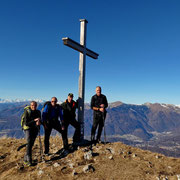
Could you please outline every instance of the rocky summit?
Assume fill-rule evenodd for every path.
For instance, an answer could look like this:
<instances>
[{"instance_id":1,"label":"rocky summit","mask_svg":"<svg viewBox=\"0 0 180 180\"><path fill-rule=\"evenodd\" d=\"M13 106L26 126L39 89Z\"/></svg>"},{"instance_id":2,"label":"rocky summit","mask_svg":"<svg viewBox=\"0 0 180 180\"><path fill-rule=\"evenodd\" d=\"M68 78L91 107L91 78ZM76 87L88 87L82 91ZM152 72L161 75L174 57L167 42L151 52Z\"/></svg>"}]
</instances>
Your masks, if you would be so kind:
<instances>
[{"instance_id":1,"label":"rocky summit","mask_svg":"<svg viewBox=\"0 0 180 180\"><path fill-rule=\"evenodd\" d=\"M62 139L58 136L50 138L50 155L41 157L40 153L38 137L33 148L33 158L34 162L33 166L27 167L23 164L23 157L25 153L25 148L23 148L19 151L16 150L19 146L25 143L25 139L5 138L0 138L0 180L17 179L41 179L45 180L54 179L52 180L61 179L94 179L98 180L113 179L141 180L139 179L156 180L176 180L180 179L180 159L171 157L167 157L161 154L154 153L126 145L120 142L103 144L104 143L97 144L94 146L90 146L78 147L72 151L63 155L60 153L62 148Z\"/></svg>"}]
</instances>

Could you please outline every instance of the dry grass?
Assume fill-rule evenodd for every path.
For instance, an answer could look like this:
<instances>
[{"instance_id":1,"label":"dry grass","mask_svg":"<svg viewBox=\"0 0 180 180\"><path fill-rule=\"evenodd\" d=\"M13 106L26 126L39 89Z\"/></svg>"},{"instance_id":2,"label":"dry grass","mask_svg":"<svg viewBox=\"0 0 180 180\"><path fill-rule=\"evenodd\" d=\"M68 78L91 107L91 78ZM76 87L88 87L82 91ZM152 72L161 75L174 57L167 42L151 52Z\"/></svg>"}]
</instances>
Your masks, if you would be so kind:
<instances>
[{"instance_id":1,"label":"dry grass","mask_svg":"<svg viewBox=\"0 0 180 180\"><path fill-rule=\"evenodd\" d=\"M108 179L121 179L134 180L147 179L147 180L168 178L168 180L177 180L178 175L180 175L180 159L175 158L171 157L167 157L163 155L146 151L136 148L128 146L119 142L117 143L110 143L105 145L99 144L93 147L93 152L95 156L88 160L84 159L84 152L87 147L84 147L77 150L63 158L59 158L59 155L55 154L55 153L62 148L62 140L58 135L50 139L51 144L50 144L52 156L50 157L46 157L46 162L40 162L39 153L39 148L38 137L33 149L33 159L38 161L37 165L30 167L23 167L23 157L25 152L25 148L18 152L16 148L25 143L25 139L5 138L0 138L0 180L11 179L41 179L45 180L52 179L54 180L59 179L94 179L99 180ZM83 170L84 166L88 164L92 164L96 171L92 172L84 173ZM72 175L73 171L77 172L77 175ZM55 167L55 162L59 166Z\"/></svg>"}]
</instances>

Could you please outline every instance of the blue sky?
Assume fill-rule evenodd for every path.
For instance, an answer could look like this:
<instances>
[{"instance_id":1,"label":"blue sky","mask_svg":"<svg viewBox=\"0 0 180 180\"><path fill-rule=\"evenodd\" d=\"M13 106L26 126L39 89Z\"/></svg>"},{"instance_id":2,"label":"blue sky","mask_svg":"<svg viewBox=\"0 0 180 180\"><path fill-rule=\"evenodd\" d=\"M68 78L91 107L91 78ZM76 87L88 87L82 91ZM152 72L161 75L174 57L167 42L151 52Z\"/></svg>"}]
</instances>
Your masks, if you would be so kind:
<instances>
[{"instance_id":1,"label":"blue sky","mask_svg":"<svg viewBox=\"0 0 180 180\"><path fill-rule=\"evenodd\" d=\"M86 57L86 78L85 101L89 102L92 96L95 92L95 87L98 85L102 86L103 93L105 94L110 102L119 100L126 103L134 103L139 104L147 102L157 102L175 104L180 104L180 82L179 78L180 60L180 0L118 0L114 1L102 0L82 0L78 1L70 0L54 0L50 1L44 0L2 0L0 3L0 98L8 99L23 98L32 98L48 99L53 96L57 96L59 99L64 100L69 92L73 92L76 98L78 97L79 53L63 45L62 41L62 37L69 37L79 42L80 24L79 19L87 19L87 47L98 53L100 59L96 60Z\"/></svg>"}]
</instances>

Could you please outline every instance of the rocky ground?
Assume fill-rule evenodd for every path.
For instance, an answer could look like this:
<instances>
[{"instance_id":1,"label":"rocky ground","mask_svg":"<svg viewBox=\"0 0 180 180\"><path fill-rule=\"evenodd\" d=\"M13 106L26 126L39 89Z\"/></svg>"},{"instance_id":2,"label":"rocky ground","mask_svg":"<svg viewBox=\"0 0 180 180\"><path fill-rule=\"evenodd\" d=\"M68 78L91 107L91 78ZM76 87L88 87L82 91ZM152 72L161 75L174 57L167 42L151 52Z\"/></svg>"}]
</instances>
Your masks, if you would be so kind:
<instances>
[{"instance_id":1,"label":"rocky ground","mask_svg":"<svg viewBox=\"0 0 180 180\"><path fill-rule=\"evenodd\" d=\"M180 180L180 159L171 157L167 157L161 154L154 153L129 146L126 145L120 142L103 144L98 144L91 149L88 147L78 147L75 151L70 153L65 156L58 154L58 152L62 147L62 141L60 137L56 136L56 137L51 138L51 147L50 152L53 153L49 156L44 157L44 161L41 161L39 150L39 144L38 137L33 149L33 158L36 162L35 166L27 167L23 165L23 158L25 151L23 147L20 151L16 151L19 146L25 143L25 139L1 138L0 141L0 180L11 179L41 179L45 180L54 179L52 180L61 179L93 179L99 180L108 179L117 179L138 180L145 179L150 180L154 179L156 180L160 179L167 180Z\"/></svg>"}]
</instances>

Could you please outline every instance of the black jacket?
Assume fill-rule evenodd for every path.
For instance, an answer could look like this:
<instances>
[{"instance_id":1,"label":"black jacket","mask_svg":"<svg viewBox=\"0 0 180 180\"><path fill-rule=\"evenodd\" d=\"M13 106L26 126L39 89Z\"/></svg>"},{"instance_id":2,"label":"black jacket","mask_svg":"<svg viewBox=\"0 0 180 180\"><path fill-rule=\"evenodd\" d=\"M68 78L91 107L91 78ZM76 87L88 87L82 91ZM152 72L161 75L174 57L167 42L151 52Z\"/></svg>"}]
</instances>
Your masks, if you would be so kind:
<instances>
[{"instance_id":1,"label":"black jacket","mask_svg":"<svg viewBox=\"0 0 180 180\"><path fill-rule=\"evenodd\" d=\"M70 104L66 98L66 101L65 102L61 104L61 106L63 110L63 115L64 121L70 120L69 121L72 119L75 119L76 115L76 108L78 107L77 102L76 103L73 99Z\"/></svg>"},{"instance_id":2,"label":"black jacket","mask_svg":"<svg viewBox=\"0 0 180 180\"><path fill-rule=\"evenodd\" d=\"M91 108L92 110L94 106L95 107L100 108L100 105L103 104L104 104L106 109L108 106L108 104L106 96L102 94L99 96L96 95L96 93L93 97L92 95L91 102ZM100 111L95 111L94 109L94 112L100 113Z\"/></svg>"}]
</instances>

